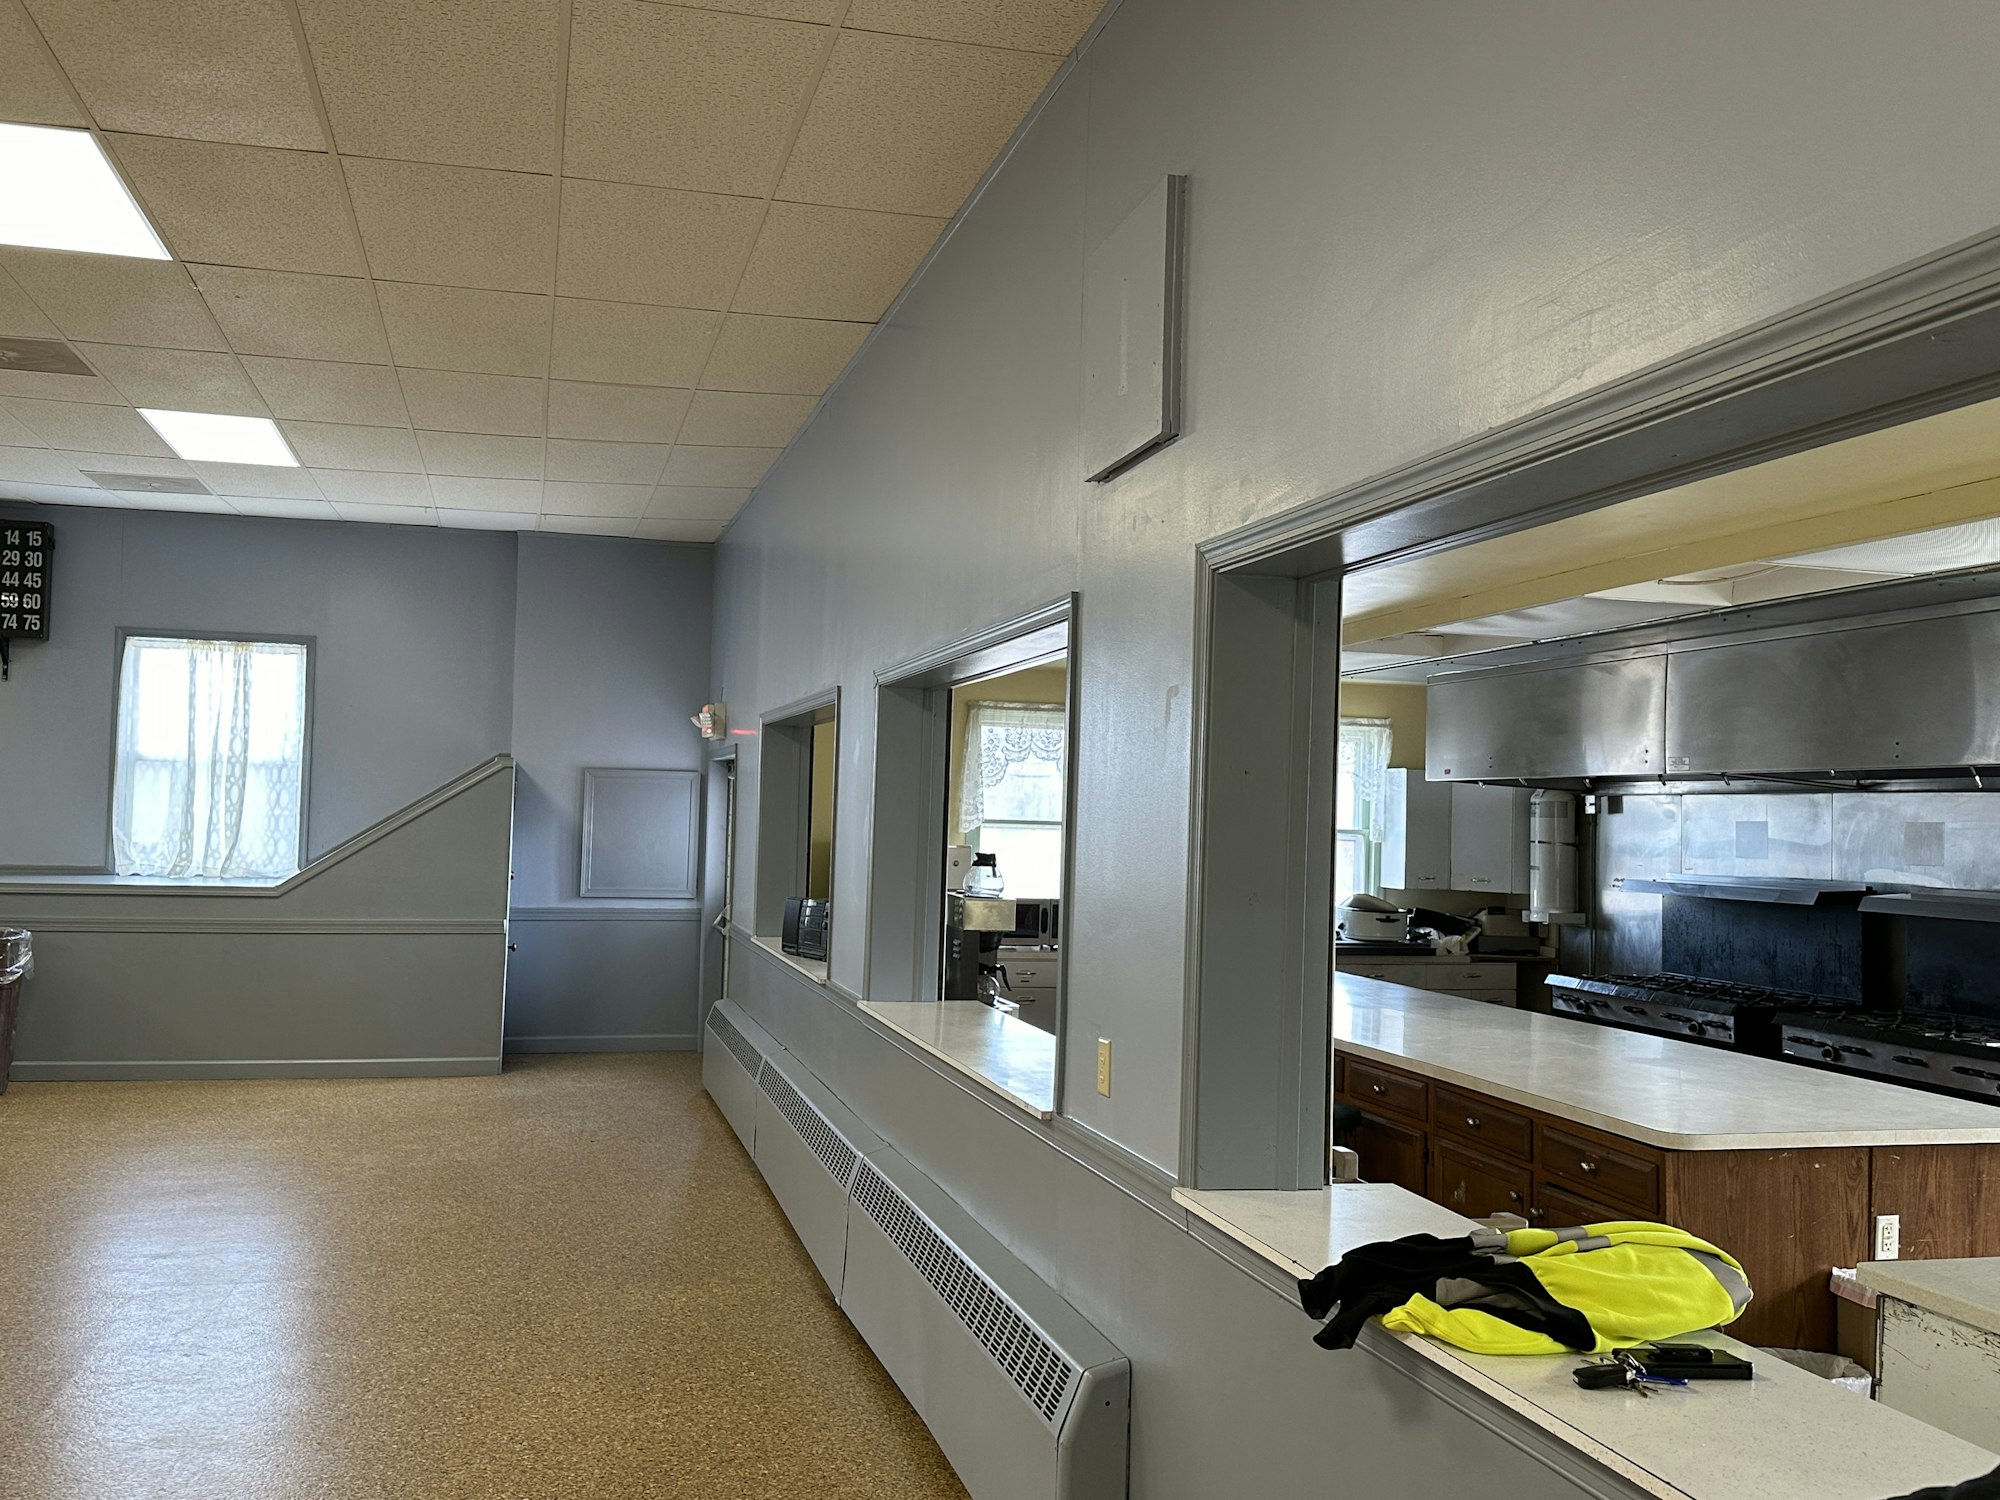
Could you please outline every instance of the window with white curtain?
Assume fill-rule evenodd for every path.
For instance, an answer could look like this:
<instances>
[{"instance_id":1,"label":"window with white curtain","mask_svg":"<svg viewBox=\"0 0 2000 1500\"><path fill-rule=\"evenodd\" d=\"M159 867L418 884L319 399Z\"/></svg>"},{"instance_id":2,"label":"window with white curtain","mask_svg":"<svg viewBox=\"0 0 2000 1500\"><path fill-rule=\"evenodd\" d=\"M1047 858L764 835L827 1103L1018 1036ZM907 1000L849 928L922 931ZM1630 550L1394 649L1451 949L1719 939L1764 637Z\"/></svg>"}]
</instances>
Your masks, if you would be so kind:
<instances>
[{"instance_id":1,"label":"window with white curtain","mask_svg":"<svg viewBox=\"0 0 2000 1500\"><path fill-rule=\"evenodd\" d=\"M1394 732L1388 719L1342 718L1339 724L1336 799L1335 902L1341 904L1358 891L1380 896L1382 845L1386 831L1387 772Z\"/></svg>"},{"instance_id":2,"label":"window with white curtain","mask_svg":"<svg viewBox=\"0 0 2000 1500\"><path fill-rule=\"evenodd\" d=\"M1061 705L976 700L969 705L960 792L960 824L977 851L995 853L1008 897L1058 898L1062 892L1063 829L1065 805L1066 715Z\"/></svg>"},{"instance_id":3,"label":"window with white curtain","mask_svg":"<svg viewBox=\"0 0 2000 1500\"><path fill-rule=\"evenodd\" d=\"M298 871L301 851L308 653L304 644L130 636L124 642L121 664L113 812L114 869L120 875L252 882L283 879Z\"/></svg>"}]
</instances>

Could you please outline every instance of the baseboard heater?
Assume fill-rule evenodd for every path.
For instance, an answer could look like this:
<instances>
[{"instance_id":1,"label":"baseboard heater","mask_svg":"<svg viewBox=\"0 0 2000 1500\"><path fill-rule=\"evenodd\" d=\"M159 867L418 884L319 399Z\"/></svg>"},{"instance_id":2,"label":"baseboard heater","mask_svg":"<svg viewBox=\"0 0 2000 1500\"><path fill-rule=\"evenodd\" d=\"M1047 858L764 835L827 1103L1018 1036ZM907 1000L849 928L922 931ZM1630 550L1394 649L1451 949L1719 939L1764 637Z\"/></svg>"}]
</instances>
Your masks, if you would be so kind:
<instances>
[{"instance_id":1,"label":"baseboard heater","mask_svg":"<svg viewBox=\"0 0 2000 1500\"><path fill-rule=\"evenodd\" d=\"M831 1091L729 1001L713 1008L704 1039L703 1080L746 1145L843 1310L917 1410L974 1500L1114 1500L1127 1494L1130 1364L1112 1344L952 1198L853 1115Z\"/></svg>"}]
</instances>

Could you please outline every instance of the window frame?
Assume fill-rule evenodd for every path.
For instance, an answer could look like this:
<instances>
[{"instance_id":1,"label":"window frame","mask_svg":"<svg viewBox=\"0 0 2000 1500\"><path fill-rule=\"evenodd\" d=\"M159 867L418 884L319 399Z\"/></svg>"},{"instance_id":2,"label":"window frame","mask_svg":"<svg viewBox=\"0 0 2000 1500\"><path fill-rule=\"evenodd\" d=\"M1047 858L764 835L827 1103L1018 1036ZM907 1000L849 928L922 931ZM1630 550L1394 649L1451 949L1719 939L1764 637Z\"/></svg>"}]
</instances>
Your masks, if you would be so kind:
<instances>
[{"instance_id":1,"label":"window frame","mask_svg":"<svg viewBox=\"0 0 2000 1500\"><path fill-rule=\"evenodd\" d=\"M305 649L304 707L301 728L299 839L299 873L311 865L311 813L318 651L318 636L278 632L120 626L115 629L110 661L110 717L108 737L103 873L116 875L116 797L123 666L127 642L133 638L190 641L218 641L259 645L299 646ZM262 886L269 882L226 882L189 880L188 884L238 884Z\"/></svg>"},{"instance_id":2,"label":"window frame","mask_svg":"<svg viewBox=\"0 0 2000 1500\"><path fill-rule=\"evenodd\" d=\"M812 961L781 952L785 901L807 890L810 865L813 733L819 722L833 722L832 826L829 830L830 871L828 901L833 903L833 881L839 853L840 746L841 690L836 684L761 714L758 733L756 860L748 933L753 941L822 984L828 981L836 939L837 905L827 933L827 957Z\"/></svg>"}]
</instances>

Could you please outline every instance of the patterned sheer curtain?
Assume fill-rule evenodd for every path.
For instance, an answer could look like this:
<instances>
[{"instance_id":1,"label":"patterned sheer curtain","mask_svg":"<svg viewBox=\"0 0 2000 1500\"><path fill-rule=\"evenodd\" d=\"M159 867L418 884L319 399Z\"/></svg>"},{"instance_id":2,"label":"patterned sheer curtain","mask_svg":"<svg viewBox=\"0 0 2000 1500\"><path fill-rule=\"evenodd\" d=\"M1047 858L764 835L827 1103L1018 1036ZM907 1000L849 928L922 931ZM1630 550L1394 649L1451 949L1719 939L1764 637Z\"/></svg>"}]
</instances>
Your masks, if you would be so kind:
<instances>
[{"instance_id":1,"label":"patterned sheer curtain","mask_svg":"<svg viewBox=\"0 0 2000 1500\"><path fill-rule=\"evenodd\" d=\"M303 645L134 637L125 642L121 671L113 826L114 864L119 875L253 881L283 879L299 869L306 692L306 649Z\"/></svg>"},{"instance_id":2,"label":"patterned sheer curtain","mask_svg":"<svg viewBox=\"0 0 2000 1500\"><path fill-rule=\"evenodd\" d=\"M1060 895L1065 788L1066 714L1062 705L983 701L970 704L959 794L959 823L979 850L996 852L1009 895L1051 897Z\"/></svg>"},{"instance_id":3,"label":"patterned sheer curtain","mask_svg":"<svg viewBox=\"0 0 2000 1500\"><path fill-rule=\"evenodd\" d=\"M1336 800L1336 901L1343 901L1356 890L1380 895L1381 846L1385 833L1387 773L1393 737L1391 720L1371 718L1342 718L1339 725Z\"/></svg>"}]
</instances>

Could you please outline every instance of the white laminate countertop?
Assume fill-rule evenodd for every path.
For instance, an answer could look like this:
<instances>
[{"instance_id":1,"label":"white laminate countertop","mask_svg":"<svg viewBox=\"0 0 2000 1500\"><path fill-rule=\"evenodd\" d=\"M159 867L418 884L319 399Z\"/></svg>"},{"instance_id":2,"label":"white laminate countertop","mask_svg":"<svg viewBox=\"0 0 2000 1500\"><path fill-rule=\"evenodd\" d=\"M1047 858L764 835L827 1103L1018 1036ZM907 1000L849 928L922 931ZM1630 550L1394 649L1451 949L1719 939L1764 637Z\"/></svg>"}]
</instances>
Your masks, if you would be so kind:
<instances>
[{"instance_id":1,"label":"white laminate countertop","mask_svg":"<svg viewBox=\"0 0 2000 1500\"><path fill-rule=\"evenodd\" d=\"M1333 987L1335 1049L1667 1149L1719 1150L1896 1145L2000 1143L2000 1105L1960 1099L1574 1019L1492 1006L1389 982L1337 973Z\"/></svg>"},{"instance_id":2,"label":"white laminate countertop","mask_svg":"<svg viewBox=\"0 0 2000 1500\"><path fill-rule=\"evenodd\" d=\"M1051 1118L1054 1108L1056 1041L1055 1036L976 1001L910 1002L861 1001L858 1008L981 1085L1039 1119Z\"/></svg>"},{"instance_id":3,"label":"white laminate countertop","mask_svg":"<svg viewBox=\"0 0 2000 1500\"><path fill-rule=\"evenodd\" d=\"M1876 1292L2000 1336L2000 1257L1911 1261L1885 1261L1865 1263L1856 1269L1859 1281Z\"/></svg>"},{"instance_id":4,"label":"white laminate countertop","mask_svg":"<svg viewBox=\"0 0 2000 1500\"><path fill-rule=\"evenodd\" d=\"M1483 1392L1662 1500L1878 1500L1934 1485L1955 1483L1992 1470L1999 1458L1975 1446L1713 1332L1688 1336L1754 1360L1753 1381L1708 1383L1644 1398L1629 1392L1584 1392L1573 1383L1576 1356L1501 1357L1469 1354L1426 1337L1391 1334L1373 1322L1363 1337L1389 1339ZM1472 1222L1392 1185L1351 1184L1298 1193L1175 1190L1173 1197L1190 1213L1293 1276L1308 1276L1361 1244L1411 1233L1458 1234L1470 1230ZM1308 1338L1312 1327L1301 1315L1299 1338Z\"/></svg>"}]
</instances>

